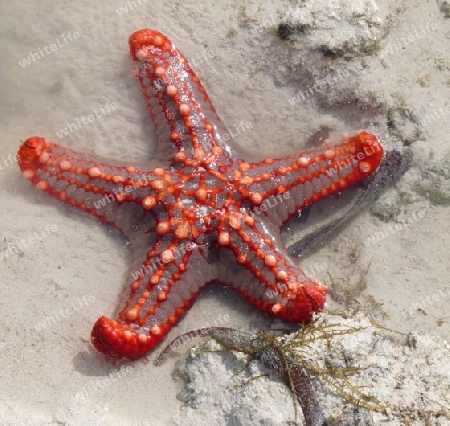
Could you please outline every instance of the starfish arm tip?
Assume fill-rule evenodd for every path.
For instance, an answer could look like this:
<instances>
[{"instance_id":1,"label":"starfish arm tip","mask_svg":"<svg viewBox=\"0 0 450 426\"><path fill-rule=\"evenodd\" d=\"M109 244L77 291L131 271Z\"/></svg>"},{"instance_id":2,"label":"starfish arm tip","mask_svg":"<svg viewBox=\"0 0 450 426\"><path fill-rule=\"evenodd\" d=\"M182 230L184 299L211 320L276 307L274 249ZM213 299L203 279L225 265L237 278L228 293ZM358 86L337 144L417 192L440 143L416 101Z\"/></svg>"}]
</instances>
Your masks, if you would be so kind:
<instances>
[{"instance_id":1,"label":"starfish arm tip","mask_svg":"<svg viewBox=\"0 0 450 426\"><path fill-rule=\"evenodd\" d=\"M29 173L36 170L43 161L48 154L46 150L48 146L48 141L44 138L36 136L32 136L23 142L18 152L18 159L19 165L21 169L24 174Z\"/></svg>"},{"instance_id":2,"label":"starfish arm tip","mask_svg":"<svg viewBox=\"0 0 450 426\"><path fill-rule=\"evenodd\" d=\"M131 58L135 61L139 59L142 54L142 49L152 46L158 47L164 50L169 50L172 48L172 44L170 40L163 34L155 30L149 29L142 29L133 33L129 38L130 52Z\"/></svg>"},{"instance_id":3,"label":"starfish arm tip","mask_svg":"<svg viewBox=\"0 0 450 426\"><path fill-rule=\"evenodd\" d=\"M301 285L296 291L296 293L293 298L287 298L273 305L270 310L272 314L280 318L284 321L294 323L306 323L311 321L314 319L314 315L321 312L325 309L326 302L327 286L317 284L312 286L308 285Z\"/></svg>"},{"instance_id":4,"label":"starfish arm tip","mask_svg":"<svg viewBox=\"0 0 450 426\"><path fill-rule=\"evenodd\" d=\"M148 334L141 334L132 329L121 324L117 321L111 319L105 316L103 316L98 319L93 328L91 334L91 341L94 347L100 352L111 357L135 359L141 357L151 350L163 340L169 329L162 329L165 327L159 327L159 330Z\"/></svg>"}]
</instances>

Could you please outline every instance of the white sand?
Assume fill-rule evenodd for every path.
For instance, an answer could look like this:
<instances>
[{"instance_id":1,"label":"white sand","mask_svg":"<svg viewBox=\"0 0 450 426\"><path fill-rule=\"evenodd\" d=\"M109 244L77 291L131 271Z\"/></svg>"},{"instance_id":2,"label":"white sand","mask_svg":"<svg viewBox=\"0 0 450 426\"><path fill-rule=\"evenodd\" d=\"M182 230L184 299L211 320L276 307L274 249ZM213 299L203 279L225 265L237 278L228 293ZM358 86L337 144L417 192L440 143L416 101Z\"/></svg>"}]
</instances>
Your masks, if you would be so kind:
<instances>
[{"instance_id":1,"label":"white sand","mask_svg":"<svg viewBox=\"0 0 450 426\"><path fill-rule=\"evenodd\" d=\"M363 293L355 295L359 304L389 326L402 331L415 330L450 338L449 237L449 153L450 115L440 114L450 97L449 24L442 1L377 2L378 10L369 2L359 1L365 11L354 11L364 24L351 26L341 13L328 9L316 13L315 29L295 42L282 40L275 34L281 10L288 14L287 1L248 1L239 6L228 0L216 5L198 1L143 3L122 16L115 11L127 1L104 2L62 1L58 5L46 0L10 6L0 4L2 21L1 104L0 126L3 134L0 156L0 179L2 211L0 252L38 233L38 241L0 262L3 334L0 340L0 422L6 424L167 425L179 414L180 402L175 398L182 385L171 380L173 361L158 369L144 360L115 365L94 351L89 342L90 330L98 316L114 314L131 259L125 241L108 227L36 190L22 177L16 164L6 167L8 155L16 153L21 141L32 135L45 136L60 144L114 158L134 161L150 158L154 151L153 134L138 83L132 78L127 41L130 34L141 27L155 28L169 35L190 59L227 127L234 129L242 121L252 122L252 128L235 139L251 152L277 156L301 150L309 137L325 124L338 134L363 128L381 135L386 148L401 148L407 139L413 152L413 166L400 183L373 206L372 210L359 216L331 241L300 263L311 271L316 263L326 262L327 270L314 275L337 291L355 283L370 264ZM169 337L219 321L219 315L231 315L227 326L248 330L250 325L269 325L271 321L233 293L216 287L205 291ZM329 63L317 49L324 45L330 54L349 52L349 66L359 71L292 107L288 100L330 72L323 65ZM61 139L55 132L114 101L119 108ZM77 31L81 37L23 68L19 63L31 53L66 37L69 31ZM371 42L383 48L400 43L399 52L361 56L362 49L370 50ZM424 217L393 233L385 227L413 217L423 211ZM388 236L367 248L363 241L384 229ZM435 117L419 131L417 123L433 112ZM400 41L416 31L425 35L410 42ZM47 225L58 229L43 237ZM424 30L427 24L437 24L436 30ZM70 305L80 308L67 315ZM49 321L43 329L37 330L42 321ZM291 17L299 25L303 17ZM85 389L82 399L74 396ZM336 73L343 63L336 61ZM212 53L215 59L205 60Z\"/></svg>"}]
</instances>

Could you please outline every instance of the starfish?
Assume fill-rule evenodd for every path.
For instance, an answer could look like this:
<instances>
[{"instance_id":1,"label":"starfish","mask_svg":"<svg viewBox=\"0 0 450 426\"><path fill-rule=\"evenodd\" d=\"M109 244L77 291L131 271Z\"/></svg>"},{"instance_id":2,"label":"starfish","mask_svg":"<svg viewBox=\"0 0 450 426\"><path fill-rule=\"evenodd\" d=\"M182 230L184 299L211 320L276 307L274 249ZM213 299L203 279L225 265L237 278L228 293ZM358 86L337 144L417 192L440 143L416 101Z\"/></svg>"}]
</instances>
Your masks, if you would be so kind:
<instances>
[{"instance_id":1,"label":"starfish","mask_svg":"<svg viewBox=\"0 0 450 426\"><path fill-rule=\"evenodd\" d=\"M91 340L96 350L113 357L139 358L158 345L193 303L198 292L209 282L219 281L233 288L259 309L289 322L307 322L324 309L327 287L308 277L288 255L281 240L280 229L287 220L312 203L361 181L376 171L383 157L383 149L375 136L363 131L334 145L328 139L322 147L277 159L269 158L259 162L247 162L240 150L232 143L203 86L183 55L166 36L156 30L144 29L133 33L129 39L131 58L137 63L136 74L140 81L160 147L170 145L173 151L170 166L151 170L129 165L122 165L95 155L77 152L36 136L28 138L19 149L19 164L23 173L36 187L117 227L131 243L135 257L129 298L115 320L102 315L92 329Z\"/></svg>"}]
</instances>

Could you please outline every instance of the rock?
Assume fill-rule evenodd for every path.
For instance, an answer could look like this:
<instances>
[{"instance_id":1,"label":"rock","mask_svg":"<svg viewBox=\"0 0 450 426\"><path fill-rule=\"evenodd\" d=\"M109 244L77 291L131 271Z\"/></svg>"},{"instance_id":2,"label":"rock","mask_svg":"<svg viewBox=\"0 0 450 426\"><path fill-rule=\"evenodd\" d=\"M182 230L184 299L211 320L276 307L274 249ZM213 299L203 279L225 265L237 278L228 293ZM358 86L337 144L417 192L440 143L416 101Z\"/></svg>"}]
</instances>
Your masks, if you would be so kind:
<instances>
[{"instance_id":1,"label":"rock","mask_svg":"<svg viewBox=\"0 0 450 426\"><path fill-rule=\"evenodd\" d=\"M426 424L450 425L450 413L445 409L450 383L450 347L447 342L439 338L418 333L412 333L408 336L390 332L372 323L366 315L358 314L345 318L338 315L324 314L310 329L311 336L315 336L306 347L298 347L298 333L284 337L283 345L288 345L301 359L308 371L310 365L318 372L333 369L334 373L324 373L312 376L326 417L329 425L383 424L389 426L406 425L417 426ZM193 351L178 367L178 374L186 383L181 395L184 404L176 424L185 426L202 424L227 425L295 425L295 413L292 395L287 386L279 381L273 372L263 368L257 360L251 360L246 369L246 356L241 353L232 351L216 353L206 351L217 350L221 347L213 340ZM373 402L385 408L383 412L371 411L356 406L358 399L363 403ZM319 337L324 330L331 335L330 339ZM351 395L351 402L343 396L345 392ZM297 407L298 415L297 421L302 418L301 410ZM370 396L374 400L367 400L363 395Z\"/></svg>"}]
</instances>

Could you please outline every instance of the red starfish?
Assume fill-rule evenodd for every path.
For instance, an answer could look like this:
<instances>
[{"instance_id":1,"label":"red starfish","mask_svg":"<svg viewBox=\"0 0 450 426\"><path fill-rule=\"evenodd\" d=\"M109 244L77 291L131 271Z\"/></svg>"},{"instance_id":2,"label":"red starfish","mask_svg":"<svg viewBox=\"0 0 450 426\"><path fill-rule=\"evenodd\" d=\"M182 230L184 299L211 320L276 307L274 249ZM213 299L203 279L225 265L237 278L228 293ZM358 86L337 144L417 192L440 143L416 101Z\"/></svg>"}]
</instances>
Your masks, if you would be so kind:
<instances>
[{"instance_id":1,"label":"red starfish","mask_svg":"<svg viewBox=\"0 0 450 426\"><path fill-rule=\"evenodd\" d=\"M308 277L289 257L280 239L280 227L295 213L319 199L340 191L364 179L378 169L384 151L374 135L362 132L336 145L327 142L323 147L278 159L270 159L257 163L246 162L238 150L224 140L225 130L204 88L182 54L167 37L157 31L145 29L130 35L130 48L159 142L165 145L170 140L176 149L170 167L146 171L130 166L121 166L93 155L76 152L39 137L32 137L25 141L19 150L20 166L25 177L40 189L117 227L130 241L135 251L137 269L131 287L131 294L116 321L102 315L92 329L92 343L101 353L137 359L160 343L172 327L191 306L198 292L209 282L219 280L235 289L258 308L289 322L307 322L324 307L327 288Z\"/></svg>"}]
</instances>

